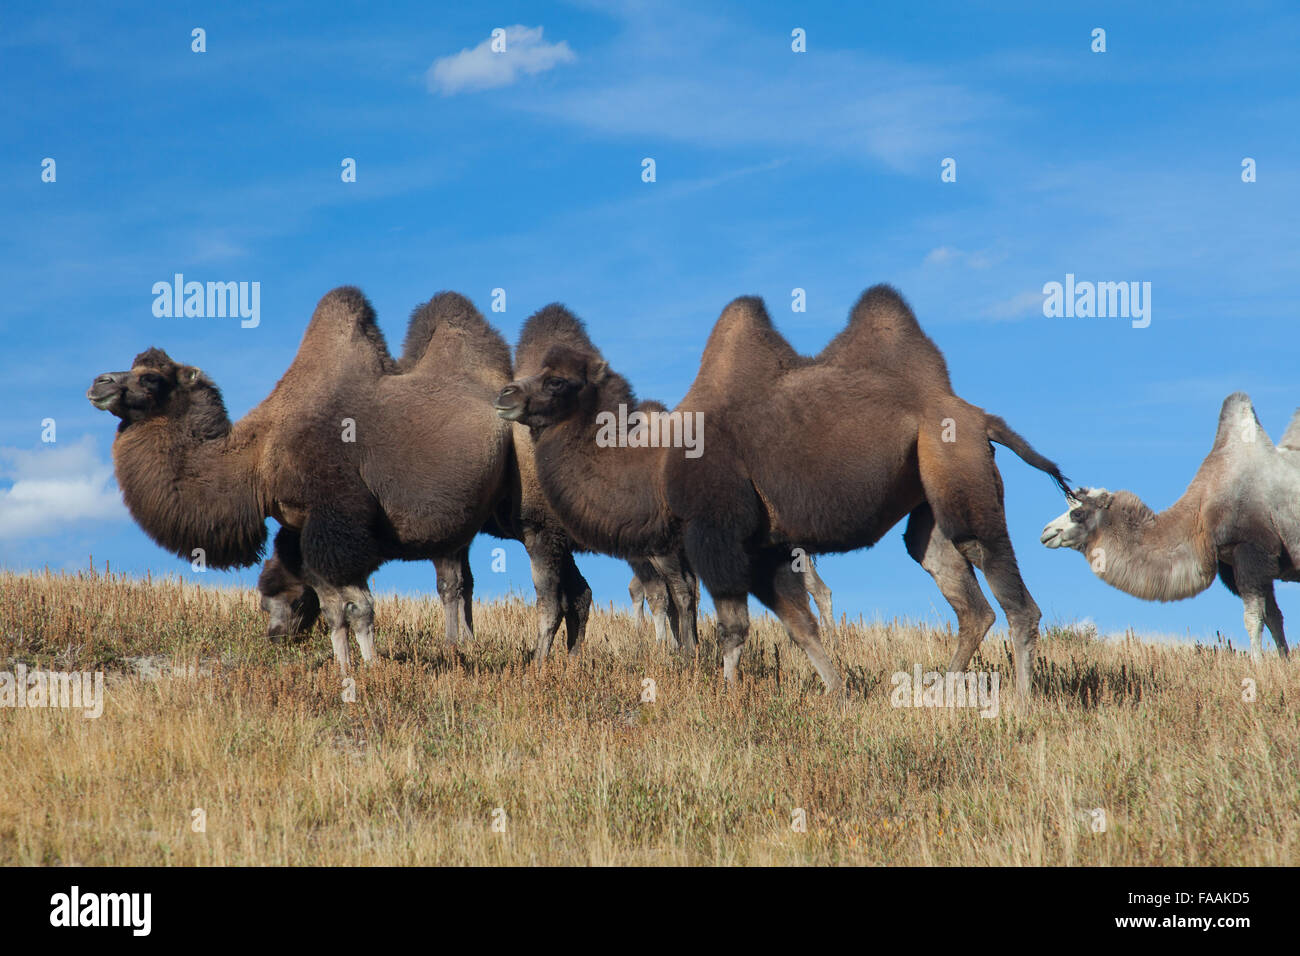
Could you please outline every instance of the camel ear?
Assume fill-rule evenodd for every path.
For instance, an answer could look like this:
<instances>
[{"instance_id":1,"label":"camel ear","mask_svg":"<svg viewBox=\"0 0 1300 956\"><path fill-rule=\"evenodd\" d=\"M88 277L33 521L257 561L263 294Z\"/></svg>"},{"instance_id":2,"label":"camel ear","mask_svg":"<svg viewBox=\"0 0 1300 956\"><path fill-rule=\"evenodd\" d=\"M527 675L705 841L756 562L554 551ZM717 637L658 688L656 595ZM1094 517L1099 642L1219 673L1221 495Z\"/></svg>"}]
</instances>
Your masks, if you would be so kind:
<instances>
[{"instance_id":1,"label":"camel ear","mask_svg":"<svg viewBox=\"0 0 1300 956\"><path fill-rule=\"evenodd\" d=\"M189 366L182 366L178 373L178 378L181 383L185 385L192 385L196 383L202 374L200 368Z\"/></svg>"},{"instance_id":2,"label":"camel ear","mask_svg":"<svg viewBox=\"0 0 1300 956\"><path fill-rule=\"evenodd\" d=\"M588 373L588 381L592 384L598 385L604 382L608 374L609 368L607 361L600 359L589 366Z\"/></svg>"}]
</instances>

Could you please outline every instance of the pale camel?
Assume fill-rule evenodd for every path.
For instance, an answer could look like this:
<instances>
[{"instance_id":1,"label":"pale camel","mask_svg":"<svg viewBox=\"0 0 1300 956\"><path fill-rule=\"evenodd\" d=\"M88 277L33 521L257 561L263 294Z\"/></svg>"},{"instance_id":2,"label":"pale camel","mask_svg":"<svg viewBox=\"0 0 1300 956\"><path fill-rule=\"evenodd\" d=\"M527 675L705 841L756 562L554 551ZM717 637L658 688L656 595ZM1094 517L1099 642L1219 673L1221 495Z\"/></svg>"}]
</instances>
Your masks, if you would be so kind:
<instances>
[{"instance_id":1,"label":"pale camel","mask_svg":"<svg viewBox=\"0 0 1300 956\"><path fill-rule=\"evenodd\" d=\"M1173 601L1187 598L1208 589L1217 574L1230 591L1241 598L1253 657L1262 658L1262 627L1267 624L1280 654L1287 655L1282 616L1274 595L1274 580L1300 581L1296 560L1300 553L1300 410L1295 414L1279 445L1275 447L1260 424L1248 395L1238 392L1229 396L1222 406L1214 444L1184 494L1169 509L1156 513L1130 492L1083 488L1070 493L1071 508L1044 528L1040 541L1049 548L1070 548L1084 553L1097 576L1112 586L1145 600Z\"/></svg>"}]
</instances>

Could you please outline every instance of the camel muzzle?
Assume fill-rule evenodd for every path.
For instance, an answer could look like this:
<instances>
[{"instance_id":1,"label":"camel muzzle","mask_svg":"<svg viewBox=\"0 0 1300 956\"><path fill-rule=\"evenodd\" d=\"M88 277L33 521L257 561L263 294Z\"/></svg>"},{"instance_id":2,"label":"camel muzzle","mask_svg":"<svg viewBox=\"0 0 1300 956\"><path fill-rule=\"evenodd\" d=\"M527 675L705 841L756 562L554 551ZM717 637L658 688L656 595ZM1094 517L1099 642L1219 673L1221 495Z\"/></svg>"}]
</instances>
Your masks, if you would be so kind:
<instances>
[{"instance_id":1,"label":"camel muzzle","mask_svg":"<svg viewBox=\"0 0 1300 956\"><path fill-rule=\"evenodd\" d=\"M122 393L122 387L119 380L120 373L106 373L96 378L86 393L88 400L97 408L108 411L120 397Z\"/></svg>"},{"instance_id":2,"label":"camel muzzle","mask_svg":"<svg viewBox=\"0 0 1300 956\"><path fill-rule=\"evenodd\" d=\"M503 389L499 394L494 403L494 408L502 419L513 422L519 420L524 414L524 403L521 392L516 386L510 385Z\"/></svg>"}]
</instances>

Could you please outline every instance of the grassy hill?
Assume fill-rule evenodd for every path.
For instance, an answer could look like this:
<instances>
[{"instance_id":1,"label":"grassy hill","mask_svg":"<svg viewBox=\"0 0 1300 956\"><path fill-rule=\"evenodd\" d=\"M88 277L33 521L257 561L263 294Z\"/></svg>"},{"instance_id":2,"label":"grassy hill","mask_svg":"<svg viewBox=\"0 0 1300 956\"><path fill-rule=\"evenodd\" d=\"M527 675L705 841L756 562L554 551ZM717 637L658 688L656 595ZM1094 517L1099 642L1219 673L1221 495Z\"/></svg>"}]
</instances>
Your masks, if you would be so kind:
<instances>
[{"instance_id":1,"label":"grassy hill","mask_svg":"<svg viewBox=\"0 0 1300 956\"><path fill-rule=\"evenodd\" d=\"M293 647L268 643L254 593L89 573L0 576L0 672L23 667L106 673L104 714L92 720L73 710L0 707L0 864L1221 864L1300 863L1300 663L1269 656L1261 667L1229 649L1106 641L1070 629L1045 632L1033 705L1017 704L1006 633L994 630L971 666L1003 677L997 717L970 708L892 707L892 673L943 668L955 640L950 632L903 623L845 623L835 632L833 657L850 679L847 702L826 700L806 659L771 618L756 617L737 689L722 687L711 620L702 620L700 661L684 667L623 609L593 611L586 650L578 660L557 657L538 672L529 661L535 619L526 599L477 605L475 641L458 650L444 646L438 600L381 597L375 604L380 661L355 673L355 701L348 702L324 631ZM655 702L641 702L645 679L654 680ZM1255 681L1256 698L1243 701L1244 679ZM804 811L805 832L792 829L796 809Z\"/></svg>"}]
</instances>

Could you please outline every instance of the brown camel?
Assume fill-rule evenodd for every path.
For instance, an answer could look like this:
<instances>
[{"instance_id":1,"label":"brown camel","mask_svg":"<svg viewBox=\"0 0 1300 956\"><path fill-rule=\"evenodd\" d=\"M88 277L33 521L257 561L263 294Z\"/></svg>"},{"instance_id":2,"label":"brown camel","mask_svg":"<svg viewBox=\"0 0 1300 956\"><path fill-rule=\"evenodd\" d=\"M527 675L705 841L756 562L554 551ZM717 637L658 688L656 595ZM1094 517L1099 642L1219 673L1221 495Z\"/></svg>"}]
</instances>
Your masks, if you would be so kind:
<instances>
[{"instance_id":1,"label":"brown camel","mask_svg":"<svg viewBox=\"0 0 1300 956\"><path fill-rule=\"evenodd\" d=\"M645 607L649 605L656 642L668 642L672 648L677 648L681 614L671 596L666 579L656 571L652 563L644 559L629 559L634 574L628 586L629 594L636 612L638 626L644 625ZM796 569L803 575L805 586L812 596L818 609L822 628L828 632L834 627L831 591L816 571L813 557L807 554ZM666 413L670 410L663 403L653 400L643 400L635 408L644 414L653 412ZM699 583L696 577L693 582L693 599L698 609Z\"/></svg>"},{"instance_id":2,"label":"brown camel","mask_svg":"<svg viewBox=\"0 0 1300 956\"><path fill-rule=\"evenodd\" d=\"M572 558L573 545L541 495L532 461L531 439L525 426L514 425L511 434L510 458L498 505L482 530L493 536L522 541L529 556L537 598L538 628L534 657L539 662L546 657L560 621L565 621L569 653L576 654L581 650L592 601L590 588ZM258 583L263 609L270 613L267 634L274 640L300 636L312 628L319 603L313 591L293 569L301 567L296 531L282 527ZM447 315L455 312L452 321L474 328L489 328L495 342L499 338L468 299L451 292L435 297L437 312L428 321L447 321ZM399 373L418 368L426 336L416 320L422 313L417 309L400 358L396 364ZM472 609L467 599L458 602L459 631L472 637ZM463 580L472 582L467 551L460 555Z\"/></svg>"},{"instance_id":3,"label":"brown camel","mask_svg":"<svg viewBox=\"0 0 1300 956\"><path fill-rule=\"evenodd\" d=\"M1071 508L1044 528L1040 541L1049 548L1071 548L1084 554L1101 580L1144 600L1174 601L1188 598L1209 588L1217 572L1224 585L1243 600L1245 625L1256 661L1262 658L1262 628L1266 624L1282 657L1288 654L1282 616L1274 595L1274 580L1300 581L1296 560L1300 553L1300 409L1276 448L1260 424L1248 395L1239 392L1229 396L1222 406L1214 444L1182 497L1166 510L1156 514L1131 492L1081 488L1069 494Z\"/></svg>"},{"instance_id":4,"label":"brown camel","mask_svg":"<svg viewBox=\"0 0 1300 956\"><path fill-rule=\"evenodd\" d=\"M601 539L587 541L558 516L545 494L535 463L535 446L538 430L523 423L515 423L518 447L520 433L527 435L527 454L520 452L521 470L535 498L535 510L549 521L563 527L574 544L585 549L615 554L627 560L633 571L635 580L642 582L655 608L657 635L686 655L693 654L696 641L696 618L699 584L680 546L666 550L652 548L631 552L613 547ZM522 379L537 375L542 369L547 350L556 335L594 355L600 355L581 324L560 306L548 306L529 318L521 331L515 354L516 377ZM647 401L636 407L642 411L667 410L661 403Z\"/></svg>"},{"instance_id":5,"label":"brown camel","mask_svg":"<svg viewBox=\"0 0 1300 956\"><path fill-rule=\"evenodd\" d=\"M197 368L178 364L157 348L138 354L130 370L98 376L87 393L93 404L122 418L113 447L117 478L131 514L159 545L187 559L200 552L209 568L248 566L262 557L268 515L283 525L271 578L279 575L292 594L295 578L315 591L328 624L336 658L345 671L349 665L348 626L353 628L364 661L373 659L373 605L366 579L385 560L430 558L435 565L451 641L471 622L471 589L466 550L473 536L499 508L510 470L511 432L492 412L491 397L511 375L508 347L463 297L444 292L413 315L401 364L392 361L369 304L356 288L344 287L327 294L317 307L293 363L267 399L232 425L216 386Z\"/></svg>"},{"instance_id":6,"label":"brown camel","mask_svg":"<svg viewBox=\"0 0 1300 956\"><path fill-rule=\"evenodd\" d=\"M500 415L535 429L537 466L542 488L566 527L584 542L622 556L684 552L715 601L726 680L733 680L748 627L747 594L752 594L777 614L793 640L803 647L830 693L843 685L821 644L801 578L791 565L792 542L812 553L834 553L870 546L903 517L911 515L904 537L910 555L929 571L957 614L960 637L948 670L962 671L995 618L971 570L980 567L1008 617L1016 652L1018 690L1028 694L1037 646L1039 610L1021 579L1006 524L991 440L1005 445L1067 489L1059 470L1000 420L954 395L943 357L894 289L879 285L863 293L846 327L816 358L799 355L775 330L760 298L738 298L724 310L706 345L697 379L672 416L651 427L655 443L611 442L610 422L636 403L630 387L584 340L579 321L554 305L524 327L547 349L540 371L505 388L496 401Z\"/></svg>"}]
</instances>

